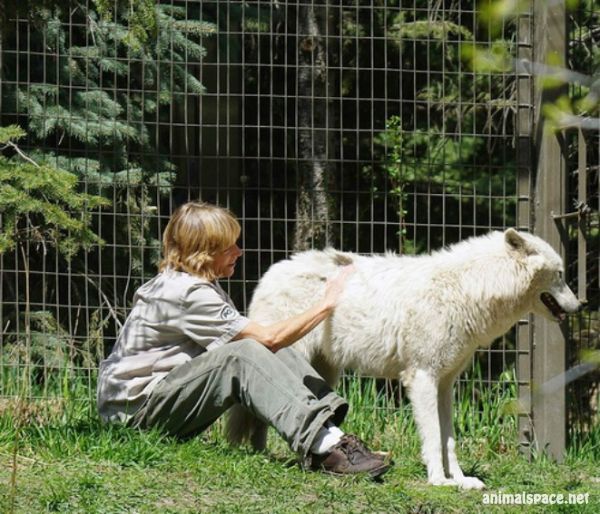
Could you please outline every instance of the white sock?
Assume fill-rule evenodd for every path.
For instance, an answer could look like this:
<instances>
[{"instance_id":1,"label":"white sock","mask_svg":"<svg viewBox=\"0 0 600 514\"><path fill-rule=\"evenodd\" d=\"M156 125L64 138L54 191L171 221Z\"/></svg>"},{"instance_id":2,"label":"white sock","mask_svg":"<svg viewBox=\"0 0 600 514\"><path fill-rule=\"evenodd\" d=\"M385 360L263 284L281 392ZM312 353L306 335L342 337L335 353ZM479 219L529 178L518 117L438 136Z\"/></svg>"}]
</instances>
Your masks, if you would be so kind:
<instances>
[{"instance_id":1,"label":"white sock","mask_svg":"<svg viewBox=\"0 0 600 514\"><path fill-rule=\"evenodd\" d=\"M334 425L330 424L329 426L321 428L311 446L310 451L315 454L325 454L334 446L339 442L344 434L344 432Z\"/></svg>"}]
</instances>

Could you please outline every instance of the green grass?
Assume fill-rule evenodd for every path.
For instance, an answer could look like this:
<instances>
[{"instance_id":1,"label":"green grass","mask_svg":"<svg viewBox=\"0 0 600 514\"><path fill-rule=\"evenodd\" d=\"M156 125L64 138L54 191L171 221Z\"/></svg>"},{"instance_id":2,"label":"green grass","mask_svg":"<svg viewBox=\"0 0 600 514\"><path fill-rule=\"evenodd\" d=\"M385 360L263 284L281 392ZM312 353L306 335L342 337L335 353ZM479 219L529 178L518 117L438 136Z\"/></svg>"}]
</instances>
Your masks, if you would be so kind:
<instances>
[{"instance_id":1,"label":"green grass","mask_svg":"<svg viewBox=\"0 0 600 514\"><path fill-rule=\"evenodd\" d=\"M475 377L467 386L462 397L477 398L476 410L471 400L458 402L456 416L460 445L459 456L466 472L475 474L487 482L487 491L461 491L454 488L432 488L426 484L426 471L419 458L420 446L408 405L392 409L391 400L377 390L373 381L346 381L342 391L351 403L351 411L343 428L368 440L374 448L391 451L396 464L380 484L361 477L338 478L300 470L293 455L275 433L270 434L268 454L255 454L246 449L232 448L223 441L221 423L194 439L182 443L155 431L143 432L116 427L103 427L97 421L88 401L55 403L48 410L31 407L19 416L23 427L19 430L16 489L11 490L10 479L16 431L14 411L6 407L0 415L0 512L34 513L43 512L85 513L306 512L396 512L419 513L538 512L600 512L600 430L578 438L561 465L541 456L531 462L516 449L516 422L506 409L514 399L511 377L506 375L505 383L473 393L473 387L479 387ZM490 506L483 503L484 494L500 492L552 494L589 493L589 504L576 506Z\"/></svg>"}]
</instances>

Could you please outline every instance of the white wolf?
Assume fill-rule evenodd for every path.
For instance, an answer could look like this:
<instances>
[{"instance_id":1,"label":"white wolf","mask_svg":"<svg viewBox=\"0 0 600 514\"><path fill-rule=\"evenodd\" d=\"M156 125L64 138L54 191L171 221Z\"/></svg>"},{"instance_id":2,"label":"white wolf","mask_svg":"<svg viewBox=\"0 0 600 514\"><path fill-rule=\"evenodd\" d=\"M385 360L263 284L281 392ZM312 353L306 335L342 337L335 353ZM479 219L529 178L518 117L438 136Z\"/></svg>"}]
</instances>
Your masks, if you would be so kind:
<instances>
[{"instance_id":1,"label":"white wolf","mask_svg":"<svg viewBox=\"0 0 600 514\"><path fill-rule=\"evenodd\" d=\"M487 347L527 313L534 312L555 321L562 321L567 313L576 312L582 306L564 280L562 260L549 244L534 235L509 229L469 239L431 255L417 256L364 256L332 250L303 252L273 265L263 277L256 289L249 310L249 318L265 324L288 318L308 308L323 292L325 280L338 272L341 265L353 263L358 271L350 276L333 316L294 345L333 387L343 369L353 369L370 376L400 379L407 389L422 442L422 456L426 465L429 483L436 485L455 485L465 488L484 488L483 481L463 474L456 457L451 410L453 384L478 347ZM233 443L248 439L259 449L266 444L266 428L239 407L234 407L228 421L228 436Z\"/></svg>"}]
</instances>

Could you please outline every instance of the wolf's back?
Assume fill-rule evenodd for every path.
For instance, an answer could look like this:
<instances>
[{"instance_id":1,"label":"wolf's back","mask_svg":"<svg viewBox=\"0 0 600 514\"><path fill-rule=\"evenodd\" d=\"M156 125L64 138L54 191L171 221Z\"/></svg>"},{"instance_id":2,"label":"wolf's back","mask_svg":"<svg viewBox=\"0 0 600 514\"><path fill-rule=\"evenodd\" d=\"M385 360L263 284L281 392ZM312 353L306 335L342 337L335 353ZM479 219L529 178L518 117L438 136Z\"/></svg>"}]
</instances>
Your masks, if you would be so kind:
<instances>
[{"instance_id":1,"label":"wolf's back","mask_svg":"<svg viewBox=\"0 0 600 514\"><path fill-rule=\"evenodd\" d=\"M352 263L352 254L341 252L331 249L321 251L313 250L297 254L288 259L280 261L271 266L261 279L254 292L248 311L248 315L251 319L260 323L271 323L288 318L299 313L313 305L323 294L326 280L339 272L340 267Z\"/></svg>"}]
</instances>

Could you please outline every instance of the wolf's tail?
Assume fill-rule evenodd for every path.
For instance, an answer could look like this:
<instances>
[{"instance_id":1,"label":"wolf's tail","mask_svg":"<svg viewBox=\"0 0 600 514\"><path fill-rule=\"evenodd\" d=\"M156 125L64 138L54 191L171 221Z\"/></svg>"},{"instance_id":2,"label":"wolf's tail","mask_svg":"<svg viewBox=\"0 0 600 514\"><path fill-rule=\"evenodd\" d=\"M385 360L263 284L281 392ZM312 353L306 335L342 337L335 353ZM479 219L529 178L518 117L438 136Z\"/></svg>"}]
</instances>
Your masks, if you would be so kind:
<instances>
[{"instance_id":1,"label":"wolf's tail","mask_svg":"<svg viewBox=\"0 0 600 514\"><path fill-rule=\"evenodd\" d=\"M261 421L257 418L241 405L237 404L230 408L227 415L225 432L227 440L234 445L240 445L244 443L250 443L253 448L258 451L262 451L266 448L268 425Z\"/></svg>"}]
</instances>

